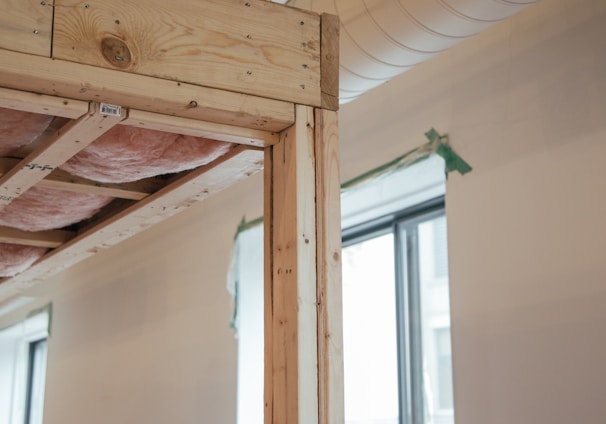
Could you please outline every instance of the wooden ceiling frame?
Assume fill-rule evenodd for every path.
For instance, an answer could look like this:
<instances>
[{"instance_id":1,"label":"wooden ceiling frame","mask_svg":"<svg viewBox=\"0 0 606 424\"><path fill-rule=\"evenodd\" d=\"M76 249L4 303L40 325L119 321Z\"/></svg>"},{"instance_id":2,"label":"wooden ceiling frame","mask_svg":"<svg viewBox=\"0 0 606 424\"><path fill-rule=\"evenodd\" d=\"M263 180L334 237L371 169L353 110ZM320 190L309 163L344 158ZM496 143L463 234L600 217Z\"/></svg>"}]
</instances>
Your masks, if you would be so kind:
<instances>
[{"instance_id":1,"label":"wooden ceiling frame","mask_svg":"<svg viewBox=\"0 0 606 424\"><path fill-rule=\"evenodd\" d=\"M56 127L41 136L37 143L23 150L23 157L0 159L0 189L4 205L33 185L102 194L122 199L82 227L31 233L0 227L0 241L47 247L52 249L31 268L0 283L0 302L113 245L264 169L265 185L265 424L340 424L344 423L341 307L339 182L337 113L338 103L338 19L261 0L177 0L167 3L161 0L107 0L100 2L57 0L53 2L0 0L4 13L0 20L0 107L56 116ZM237 144L227 154L204 166L166 178L144 180L133 184L102 184L67 175L55 168L114 125L125 125L209 138Z\"/></svg>"}]
</instances>

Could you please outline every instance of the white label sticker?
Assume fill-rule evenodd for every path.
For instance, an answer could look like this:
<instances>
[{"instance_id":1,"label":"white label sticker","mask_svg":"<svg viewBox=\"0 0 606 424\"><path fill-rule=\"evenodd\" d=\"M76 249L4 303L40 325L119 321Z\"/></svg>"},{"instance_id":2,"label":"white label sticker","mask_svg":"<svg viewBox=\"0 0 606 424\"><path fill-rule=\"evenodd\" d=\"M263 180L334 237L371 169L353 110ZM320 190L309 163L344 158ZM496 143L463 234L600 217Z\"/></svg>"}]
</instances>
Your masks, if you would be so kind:
<instances>
[{"instance_id":1,"label":"white label sticker","mask_svg":"<svg viewBox=\"0 0 606 424\"><path fill-rule=\"evenodd\" d=\"M121 106L104 103L101 103L100 108L100 113L104 115L115 116L120 116L121 114Z\"/></svg>"}]
</instances>

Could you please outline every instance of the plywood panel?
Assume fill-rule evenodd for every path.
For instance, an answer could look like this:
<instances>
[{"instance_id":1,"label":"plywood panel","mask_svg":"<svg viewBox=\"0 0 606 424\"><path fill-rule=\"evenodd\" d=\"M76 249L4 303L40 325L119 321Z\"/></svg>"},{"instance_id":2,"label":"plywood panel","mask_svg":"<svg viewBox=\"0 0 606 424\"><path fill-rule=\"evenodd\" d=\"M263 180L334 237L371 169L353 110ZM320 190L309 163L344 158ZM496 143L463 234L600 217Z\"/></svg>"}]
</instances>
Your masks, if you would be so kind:
<instances>
[{"instance_id":1,"label":"plywood panel","mask_svg":"<svg viewBox=\"0 0 606 424\"><path fill-rule=\"evenodd\" d=\"M161 0L108 0L84 3L79 0L57 0L52 57L135 73L311 105L320 106L320 21L317 15L261 0L210 0L206 1L176 0L168 2Z\"/></svg>"},{"instance_id":2,"label":"plywood panel","mask_svg":"<svg viewBox=\"0 0 606 424\"><path fill-rule=\"evenodd\" d=\"M50 57L51 51L52 23L53 9L45 1L37 0L0 0L0 48L32 54Z\"/></svg>"}]
</instances>

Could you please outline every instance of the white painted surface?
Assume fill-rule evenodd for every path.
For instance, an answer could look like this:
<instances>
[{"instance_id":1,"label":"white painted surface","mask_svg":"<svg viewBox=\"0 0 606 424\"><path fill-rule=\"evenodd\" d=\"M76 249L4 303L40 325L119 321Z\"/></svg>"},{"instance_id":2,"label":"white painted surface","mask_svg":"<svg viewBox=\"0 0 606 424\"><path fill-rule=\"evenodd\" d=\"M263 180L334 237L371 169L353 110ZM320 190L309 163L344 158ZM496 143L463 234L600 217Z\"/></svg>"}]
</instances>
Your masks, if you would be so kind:
<instances>
[{"instance_id":1,"label":"white painted surface","mask_svg":"<svg viewBox=\"0 0 606 424\"><path fill-rule=\"evenodd\" d=\"M423 133L431 127L448 134L454 147L475 169L464 178L452 173L447 183L446 197L450 250L455 401L458 424L603 423L606 384L606 341L602 324L606 321L606 223L606 119L606 3L602 0L545 0L507 21L429 61L343 107L340 118L344 181L423 144ZM261 178L254 178L54 278L26 296L54 293L54 329L49 346L45 419L48 424L113 423L235 423L236 387L236 343L228 326L232 305L224 286L234 229L244 213L251 219L262 213Z\"/></svg>"}]
</instances>

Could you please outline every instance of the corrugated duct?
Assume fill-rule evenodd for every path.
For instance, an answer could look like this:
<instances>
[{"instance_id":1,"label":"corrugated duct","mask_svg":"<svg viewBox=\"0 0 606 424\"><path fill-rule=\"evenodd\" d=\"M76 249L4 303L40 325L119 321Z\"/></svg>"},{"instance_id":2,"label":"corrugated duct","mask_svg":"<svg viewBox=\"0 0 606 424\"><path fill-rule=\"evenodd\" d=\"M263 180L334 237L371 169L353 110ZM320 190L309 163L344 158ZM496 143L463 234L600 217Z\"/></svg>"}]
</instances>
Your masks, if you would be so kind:
<instances>
[{"instance_id":1,"label":"corrugated duct","mask_svg":"<svg viewBox=\"0 0 606 424\"><path fill-rule=\"evenodd\" d=\"M488 27L509 17L537 0L295 0L285 1L277 2L304 9L335 14L339 17L341 22L340 57L340 103L347 103L369 90L382 84L412 67L453 46Z\"/></svg>"}]
</instances>

